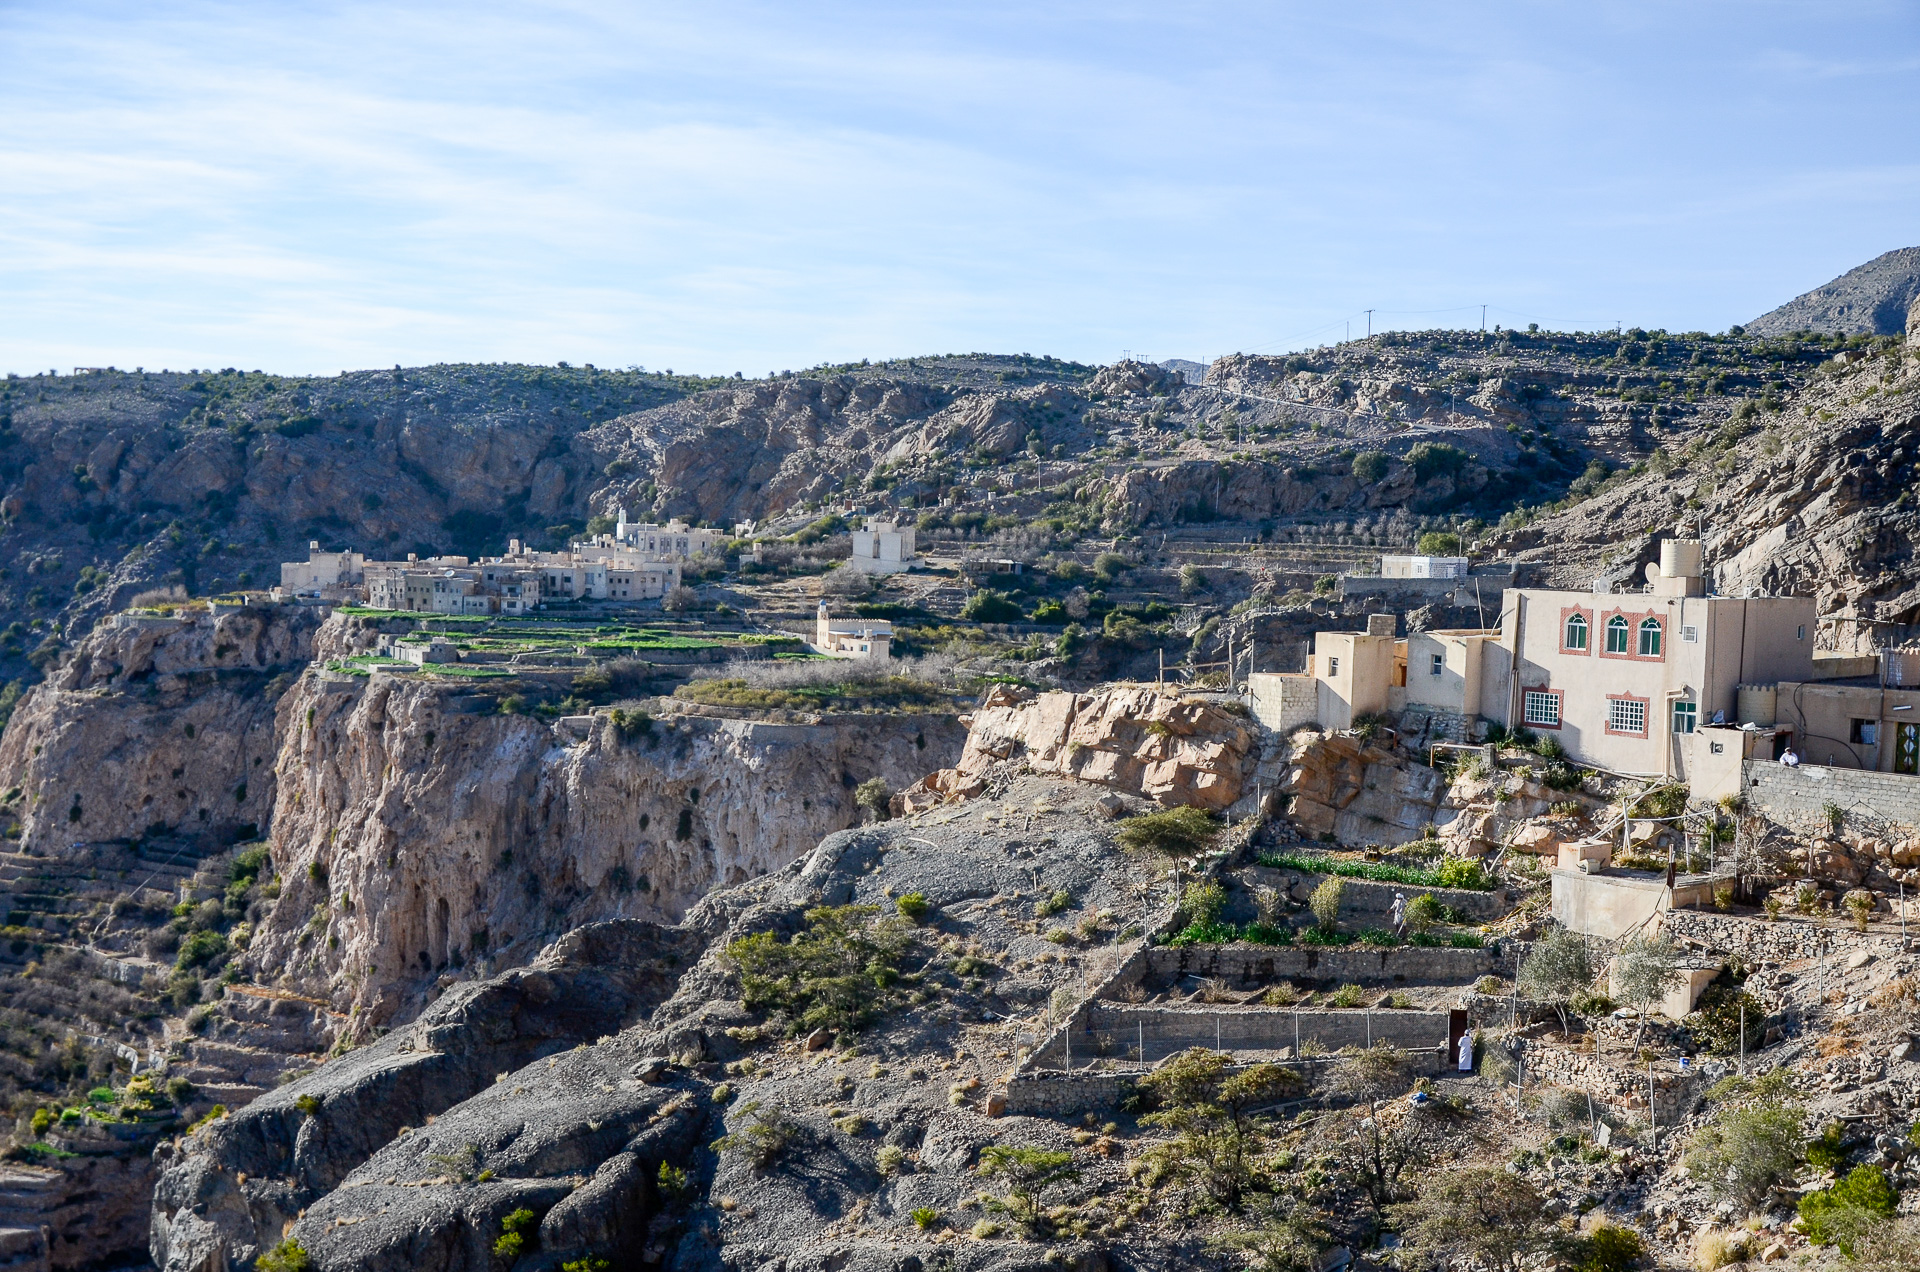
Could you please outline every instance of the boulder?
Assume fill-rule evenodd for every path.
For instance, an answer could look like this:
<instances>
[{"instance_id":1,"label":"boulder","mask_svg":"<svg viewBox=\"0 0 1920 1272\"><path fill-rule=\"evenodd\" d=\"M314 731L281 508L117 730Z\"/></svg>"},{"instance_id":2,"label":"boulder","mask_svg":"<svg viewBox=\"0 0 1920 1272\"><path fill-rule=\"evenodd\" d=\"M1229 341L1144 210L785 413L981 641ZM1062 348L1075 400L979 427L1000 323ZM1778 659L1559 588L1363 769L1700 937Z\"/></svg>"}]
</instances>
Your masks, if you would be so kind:
<instances>
[{"instance_id":1,"label":"boulder","mask_svg":"<svg viewBox=\"0 0 1920 1272\"><path fill-rule=\"evenodd\" d=\"M1509 841L1509 847L1516 851L1543 856L1557 856L1563 840L1557 828L1547 824L1530 823L1520 827Z\"/></svg>"}]
</instances>

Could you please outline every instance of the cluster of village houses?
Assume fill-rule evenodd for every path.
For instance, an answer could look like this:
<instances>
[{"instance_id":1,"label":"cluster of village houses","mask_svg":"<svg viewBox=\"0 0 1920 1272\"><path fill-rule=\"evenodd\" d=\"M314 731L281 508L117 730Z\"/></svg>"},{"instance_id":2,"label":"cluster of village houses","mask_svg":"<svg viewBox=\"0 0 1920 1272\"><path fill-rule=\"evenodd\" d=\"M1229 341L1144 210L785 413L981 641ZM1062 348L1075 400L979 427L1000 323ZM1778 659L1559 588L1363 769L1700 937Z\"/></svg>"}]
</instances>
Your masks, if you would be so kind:
<instances>
[{"instance_id":1,"label":"cluster of village houses","mask_svg":"<svg viewBox=\"0 0 1920 1272\"><path fill-rule=\"evenodd\" d=\"M1249 689L1256 716L1271 729L1347 729L1365 715L1429 717L1438 733L1467 737L1481 720L1554 738L1576 762L1633 775L1662 775L1688 781L1696 798L1740 794L1744 764L1757 760L1916 775L1920 761L1920 651L1885 649L1868 655L1815 652L1818 618L1813 600L1797 597L1708 595L1699 541L1669 538L1640 591L1571 591L1512 587L1502 596L1498 628L1412 632L1398 638L1393 614L1371 614L1366 632L1318 632L1304 672L1250 674ZM1401 568L1407 577L1437 577L1450 563Z\"/></svg>"},{"instance_id":2,"label":"cluster of village houses","mask_svg":"<svg viewBox=\"0 0 1920 1272\"><path fill-rule=\"evenodd\" d=\"M723 530L694 527L676 519L663 525L629 522L622 507L613 531L574 541L566 551L536 552L515 539L504 556L474 558L452 555L374 561L355 551L327 552L311 541L307 561L283 563L276 599L362 604L378 609L443 615L526 616L552 603L588 600L641 602L660 600L681 584L684 563L723 546L730 538ZM853 534L848 569L875 575L898 573L918 564L913 527L872 520ZM886 659L890 656L891 624L883 620L832 619L823 601L817 618L814 648L835 657ZM736 538L752 531L751 523L736 527Z\"/></svg>"}]
</instances>

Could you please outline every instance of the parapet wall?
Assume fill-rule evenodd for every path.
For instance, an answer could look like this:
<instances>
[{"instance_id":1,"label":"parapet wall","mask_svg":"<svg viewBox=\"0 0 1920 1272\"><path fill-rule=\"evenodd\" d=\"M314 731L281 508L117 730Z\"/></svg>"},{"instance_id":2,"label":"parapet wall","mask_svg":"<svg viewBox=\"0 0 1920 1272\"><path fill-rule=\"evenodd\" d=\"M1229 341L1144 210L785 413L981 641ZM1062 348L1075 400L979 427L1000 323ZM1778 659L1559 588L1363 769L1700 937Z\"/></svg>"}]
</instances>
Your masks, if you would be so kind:
<instances>
[{"instance_id":1,"label":"parapet wall","mask_svg":"<svg viewBox=\"0 0 1920 1272\"><path fill-rule=\"evenodd\" d=\"M1920 777L1808 764L1789 767L1775 762L1749 761L1744 764L1742 792L1749 805L1779 823L1819 835L1830 833L1831 823L1825 806L1832 803L1851 816L1863 815L1909 830L1920 829Z\"/></svg>"}]
</instances>

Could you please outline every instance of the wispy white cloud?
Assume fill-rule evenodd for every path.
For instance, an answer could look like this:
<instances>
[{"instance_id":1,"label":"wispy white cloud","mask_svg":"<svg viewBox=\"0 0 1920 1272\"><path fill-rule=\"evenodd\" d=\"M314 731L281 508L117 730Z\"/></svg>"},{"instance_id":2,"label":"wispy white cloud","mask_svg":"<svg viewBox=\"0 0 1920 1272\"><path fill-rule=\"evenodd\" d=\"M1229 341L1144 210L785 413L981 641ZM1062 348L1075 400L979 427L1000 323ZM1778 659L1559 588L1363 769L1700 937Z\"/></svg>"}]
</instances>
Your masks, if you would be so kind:
<instances>
[{"instance_id":1,"label":"wispy white cloud","mask_svg":"<svg viewBox=\"0 0 1920 1272\"><path fill-rule=\"evenodd\" d=\"M1109 358L1125 345L1204 355L1317 325L1367 305L1411 311L1484 300L1674 326L1723 326L1777 302L1831 256L1911 242L1919 157L1899 130L1834 131L1832 117L1886 117L1902 81L1882 73L1828 75L1821 111L1765 100L1760 67L1803 81L1858 58L1831 18L1793 10L1629 5L1582 13L1553 7L1090 6L626 5L81 3L0 6L0 41L12 72L0 88L0 344L10 364L247 363L293 370L445 359L557 358L752 371L852 356L990 346ZM1913 60L1913 25L1880 11L1879 67Z\"/></svg>"}]
</instances>

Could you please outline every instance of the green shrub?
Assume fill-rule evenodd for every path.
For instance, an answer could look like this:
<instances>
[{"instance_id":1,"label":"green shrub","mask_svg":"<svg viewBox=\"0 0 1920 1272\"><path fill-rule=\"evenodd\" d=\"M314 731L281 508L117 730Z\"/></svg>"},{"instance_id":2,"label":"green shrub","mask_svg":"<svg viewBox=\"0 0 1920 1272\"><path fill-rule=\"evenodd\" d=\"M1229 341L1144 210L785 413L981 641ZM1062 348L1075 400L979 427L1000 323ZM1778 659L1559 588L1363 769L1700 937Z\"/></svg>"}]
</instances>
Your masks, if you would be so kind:
<instances>
[{"instance_id":1,"label":"green shrub","mask_svg":"<svg viewBox=\"0 0 1920 1272\"><path fill-rule=\"evenodd\" d=\"M751 1101L739 1107L736 1116L736 1129L714 1141L711 1146L716 1152L743 1154L754 1166L763 1168L773 1163L792 1142L796 1134L795 1128L778 1111L765 1108L759 1101Z\"/></svg>"},{"instance_id":2,"label":"green shrub","mask_svg":"<svg viewBox=\"0 0 1920 1272\"><path fill-rule=\"evenodd\" d=\"M595 1256L586 1256L579 1259L566 1261L560 1265L560 1272L610 1272L611 1263L606 1259Z\"/></svg>"},{"instance_id":3,"label":"green shrub","mask_svg":"<svg viewBox=\"0 0 1920 1272\"><path fill-rule=\"evenodd\" d=\"M1215 924L1227 903L1227 892L1219 882L1211 880L1202 880L1189 884L1184 890L1182 904L1195 925L1205 926Z\"/></svg>"},{"instance_id":4,"label":"green shrub","mask_svg":"<svg viewBox=\"0 0 1920 1272\"><path fill-rule=\"evenodd\" d=\"M912 892L896 898L895 903L896 909L901 916L917 924L922 922L932 908L924 892Z\"/></svg>"},{"instance_id":5,"label":"green shrub","mask_svg":"<svg viewBox=\"0 0 1920 1272\"><path fill-rule=\"evenodd\" d=\"M1439 886L1451 888L1483 891L1491 889L1492 884L1480 862L1454 858L1440 863L1435 872Z\"/></svg>"},{"instance_id":6,"label":"green shrub","mask_svg":"<svg viewBox=\"0 0 1920 1272\"><path fill-rule=\"evenodd\" d=\"M1364 1001L1364 992L1361 986L1356 983L1348 983L1340 986L1329 995L1328 1004L1335 1007L1352 1008L1361 1006Z\"/></svg>"},{"instance_id":7,"label":"green shrub","mask_svg":"<svg viewBox=\"0 0 1920 1272\"><path fill-rule=\"evenodd\" d=\"M318 1116L322 1110L323 1106L319 1098L309 1093L300 1095L295 1101L296 1108L304 1115L310 1117Z\"/></svg>"},{"instance_id":8,"label":"green shrub","mask_svg":"<svg viewBox=\"0 0 1920 1272\"><path fill-rule=\"evenodd\" d=\"M54 1121L53 1116L47 1108L43 1107L35 1110L31 1119L31 1127L33 1134L37 1137L43 1137L51 1127Z\"/></svg>"},{"instance_id":9,"label":"green shrub","mask_svg":"<svg viewBox=\"0 0 1920 1272\"><path fill-rule=\"evenodd\" d=\"M1330 874L1315 887L1309 898L1309 907L1315 917L1317 929L1324 934L1337 931L1338 917L1345 888L1342 876Z\"/></svg>"},{"instance_id":10,"label":"green shrub","mask_svg":"<svg viewBox=\"0 0 1920 1272\"><path fill-rule=\"evenodd\" d=\"M1203 810L1184 806L1130 818L1121 825L1117 835L1123 845L1131 849L1152 851L1168 857L1190 857L1200 854L1210 847L1221 827Z\"/></svg>"},{"instance_id":11,"label":"green shrub","mask_svg":"<svg viewBox=\"0 0 1920 1272\"><path fill-rule=\"evenodd\" d=\"M1293 928L1257 921L1246 926L1241 934L1241 939L1256 944L1274 946L1292 945L1295 934Z\"/></svg>"},{"instance_id":12,"label":"green shrub","mask_svg":"<svg viewBox=\"0 0 1920 1272\"><path fill-rule=\"evenodd\" d=\"M1885 1171L1879 1166L1858 1166L1830 1188L1803 1195L1798 1204L1800 1226L1812 1241L1821 1245L1836 1244L1850 1257L1853 1252L1853 1237L1873 1220L1891 1217L1896 1212L1898 1197Z\"/></svg>"},{"instance_id":13,"label":"green shrub","mask_svg":"<svg viewBox=\"0 0 1920 1272\"><path fill-rule=\"evenodd\" d=\"M1166 944L1171 947L1230 943L1238 937L1234 925L1215 922L1194 922L1174 936L1168 939Z\"/></svg>"},{"instance_id":14,"label":"green shrub","mask_svg":"<svg viewBox=\"0 0 1920 1272\"><path fill-rule=\"evenodd\" d=\"M1645 1244L1635 1231L1621 1226L1603 1222L1595 1227L1587 1236L1576 1243L1574 1252L1576 1272L1630 1272L1646 1254Z\"/></svg>"},{"instance_id":15,"label":"green shrub","mask_svg":"<svg viewBox=\"0 0 1920 1272\"><path fill-rule=\"evenodd\" d=\"M1035 914L1039 917L1048 917L1062 912L1071 907L1072 901L1071 893L1065 890L1058 890L1035 905Z\"/></svg>"},{"instance_id":16,"label":"green shrub","mask_svg":"<svg viewBox=\"0 0 1920 1272\"><path fill-rule=\"evenodd\" d=\"M728 945L726 955L740 969L744 1002L750 1009L782 1012L795 1032L821 1027L837 1030L858 1029L894 996L899 962L913 941L911 924L902 917L875 919L876 906L817 907L806 912L807 926L786 942L770 931L738 939Z\"/></svg>"},{"instance_id":17,"label":"green shrub","mask_svg":"<svg viewBox=\"0 0 1920 1272\"><path fill-rule=\"evenodd\" d=\"M938 1211L930 1207L923 1206L915 1208L910 1212L909 1217L916 1227L922 1231L931 1231L939 1221L940 1217Z\"/></svg>"},{"instance_id":18,"label":"green shrub","mask_svg":"<svg viewBox=\"0 0 1920 1272\"><path fill-rule=\"evenodd\" d=\"M1358 942L1365 945L1379 947L1397 947L1400 943L1400 939L1391 931L1378 928L1368 928L1361 931L1357 937Z\"/></svg>"},{"instance_id":19,"label":"green shrub","mask_svg":"<svg viewBox=\"0 0 1920 1272\"><path fill-rule=\"evenodd\" d=\"M960 618L983 623L1007 623L1020 621L1024 615L1018 603L1004 593L983 588L968 597L960 612Z\"/></svg>"},{"instance_id":20,"label":"green shrub","mask_svg":"<svg viewBox=\"0 0 1920 1272\"><path fill-rule=\"evenodd\" d=\"M1443 920L1444 907L1429 893L1423 893L1408 902L1403 919L1409 932L1417 935L1426 933Z\"/></svg>"},{"instance_id":21,"label":"green shrub","mask_svg":"<svg viewBox=\"0 0 1920 1272\"><path fill-rule=\"evenodd\" d=\"M310 1255L298 1241L284 1240L271 1249L259 1255L254 1264L255 1272L311 1272L313 1265Z\"/></svg>"},{"instance_id":22,"label":"green shrub","mask_svg":"<svg viewBox=\"0 0 1920 1272\"><path fill-rule=\"evenodd\" d=\"M520 1207L501 1219L502 1235L493 1243L493 1253L511 1262L519 1257L526 1251L529 1235L537 1230L538 1218L532 1210Z\"/></svg>"},{"instance_id":23,"label":"green shrub","mask_svg":"<svg viewBox=\"0 0 1920 1272\"><path fill-rule=\"evenodd\" d=\"M1716 1198L1753 1207L1763 1203L1774 1186L1791 1179L1801 1156L1800 1120L1803 1112L1797 1105L1769 1103L1747 1108L1723 1108L1697 1132L1685 1160L1692 1178L1701 1181Z\"/></svg>"},{"instance_id":24,"label":"green shrub","mask_svg":"<svg viewBox=\"0 0 1920 1272\"><path fill-rule=\"evenodd\" d=\"M1383 480L1389 469L1389 457L1383 452L1376 450L1368 450L1355 455L1351 464L1351 474L1356 480L1366 484L1373 484Z\"/></svg>"},{"instance_id":25,"label":"green shrub","mask_svg":"<svg viewBox=\"0 0 1920 1272\"><path fill-rule=\"evenodd\" d=\"M1808 1142L1804 1155L1808 1164L1821 1171L1837 1171L1848 1163L1848 1158L1843 1144L1844 1128L1840 1123L1831 1123L1823 1129L1821 1134Z\"/></svg>"}]
</instances>

